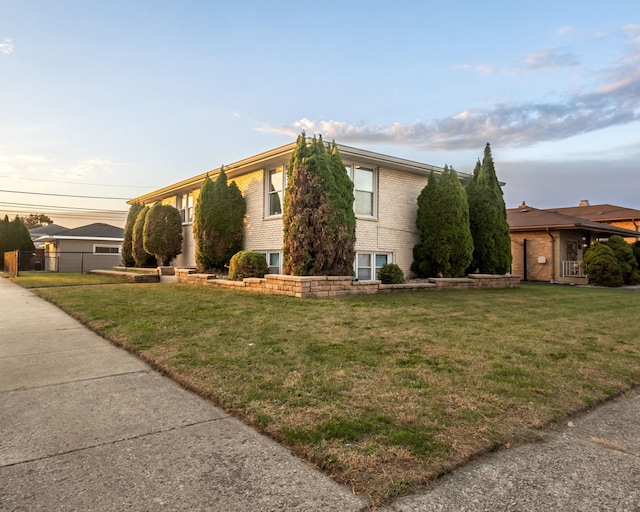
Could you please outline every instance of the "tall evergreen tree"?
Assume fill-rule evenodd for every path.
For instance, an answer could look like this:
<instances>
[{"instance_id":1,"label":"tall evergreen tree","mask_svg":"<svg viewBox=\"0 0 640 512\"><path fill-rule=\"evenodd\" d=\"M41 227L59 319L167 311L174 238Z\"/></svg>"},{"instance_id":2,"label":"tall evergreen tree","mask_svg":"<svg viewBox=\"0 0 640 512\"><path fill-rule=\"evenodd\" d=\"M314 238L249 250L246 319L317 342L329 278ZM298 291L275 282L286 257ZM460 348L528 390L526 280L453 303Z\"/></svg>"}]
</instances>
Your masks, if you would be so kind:
<instances>
[{"instance_id":1,"label":"tall evergreen tree","mask_svg":"<svg viewBox=\"0 0 640 512\"><path fill-rule=\"evenodd\" d=\"M9 247L11 246L10 237L10 223L9 219L6 214L4 218L0 223L0 269L4 269L4 253L10 251Z\"/></svg>"},{"instance_id":2,"label":"tall evergreen tree","mask_svg":"<svg viewBox=\"0 0 640 512\"><path fill-rule=\"evenodd\" d=\"M437 228L438 219L432 215L432 210L431 206L435 201L437 196L438 182L432 169L427 184L421 191L417 199L417 207L416 224L421 240L413 249L413 254L414 260L411 265L411 271L419 277L424 278L437 276L436 266L431 256L428 245L425 247L425 235Z\"/></svg>"},{"instance_id":3,"label":"tall evergreen tree","mask_svg":"<svg viewBox=\"0 0 640 512\"><path fill-rule=\"evenodd\" d=\"M150 209L150 206L144 206L138 213L132 231L132 254L136 267L152 267L157 265L156 258L144 250L144 227L147 215Z\"/></svg>"},{"instance_id":4,"label":"tall evergreen tree","mask_svg":"<svg viewBox=\"0 0 640 512\"><path fill-rule=\"evenodd\" d=\"M182 230L182 219L179 211L174 206L157 203L152 206L146 216L143 229L143 247L146 252L154 255L159 262L163 265L169 265L171 260L182 252L182 243L183 239Z\"/></svg>"},{"instance_id":5,"label":"tall evergreen tree","mask_svg":"<svg viewBox=\"0 0 640 512\"><path fill-rule=\"evenodd\" d=\"M133 254L133 231L135 223L139 213L144 207L142 203L133 202L130 207L125 225L123 238L124 237L122 248L122 264L127 267L133 267L136 263Z\"/></svg>"},{"instance_id":6,"label":"tall evergreen tree","mask_svg":"<svg viewBox=\"0 0 640 512\"><path fill-rule=\"evenodd\" d=\"M226 174L223 167L215 182L211 181L207 175L204 181L195 208L193 231L196 245L196 262L200 270L215 269L223 270L228 265L232 256L242 249L244 221L246 206L243 196L235 183L228 183Z\"/></svg>"},{"instance_id":7,"label":"tall evergreen tree","mask_svg":"<svg viewBox=\"0 0 640 512\"><path fill-rule=\"evenodd\" d=\"M466 194L454 169L446 166L438 183L431 174L428 184L418 198L420 215L416 223L421 232L421 242L413 252L419 258L414 261L414 272L420 275L437 275L441 274L445 277L458 277L464 275L472 257L473 245L469 224L469 212Z\"/></svg>"},{"instance_id":8,"label":"tall evergreen tree","mask_svg":"<svg viewBox=\"0 0 640 512\"><path fill-rule=\"evenodd\" d=\"M471 232L473 237L474 247L473 259L469 271L491 274L503 274L509 272L511 265L511 241L509 233L509 228L506 218L506 209L502 191L497 176L489 142L485 147L483 160L481 165L476 164L472 180L467 187Z\"/></svg>"},{"instance_id":9,"label":"tall evergreen tree","mask_svg":"<svg viewBox=\"0 0 640 512\"><path fill-rule=\"evenodd\" d=\"M309 144L304 132L297 138L297 144L287 169L287 186L284 200L283 219L284 236L283 243L283 256L285 272L294 275L352 275L355 238L355 215L353 211L353 185L348 177L335 144L328 149L320 137L314 137Z\"/></svg>"},{"instance_id":10,"label":"tall evergreen tree","mask_svg":"<svg viewBox=\"0 0 640 512\"><path fill-rule=\"evenodd\" d=\"M34 251L35 247L31 238L29 232L22 219L17 215L13 221L9 221L8 215L4 219L0 224L0 262L4 268L4 253L17 250L20 251Z\"/></svg>"}]
</instances>

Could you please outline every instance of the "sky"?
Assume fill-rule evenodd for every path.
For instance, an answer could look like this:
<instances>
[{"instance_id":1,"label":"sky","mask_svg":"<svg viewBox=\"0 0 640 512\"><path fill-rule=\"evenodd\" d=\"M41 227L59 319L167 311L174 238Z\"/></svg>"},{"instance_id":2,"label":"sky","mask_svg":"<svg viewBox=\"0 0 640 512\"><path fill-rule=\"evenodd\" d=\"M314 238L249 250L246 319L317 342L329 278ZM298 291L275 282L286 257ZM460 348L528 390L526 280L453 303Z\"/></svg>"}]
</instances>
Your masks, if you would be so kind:
<instances>
[{"instance_id":1,"label":"sky","mask_svg":"<svg viewBox=\"0 0 640 512\"><path fill-rule=\"evenodd\" d=\"M98 221L124 226L128 199L293 141L302 130L338 143L470 173L489 141L508 209L525 202L537 208L576 206L582 199L640 209L640 9L633 0L512 1L350 0L315 2L286 1L108 0L0 0L0 215L47 213L57 224L72 227Z\"/></svg>"}]
</instances>

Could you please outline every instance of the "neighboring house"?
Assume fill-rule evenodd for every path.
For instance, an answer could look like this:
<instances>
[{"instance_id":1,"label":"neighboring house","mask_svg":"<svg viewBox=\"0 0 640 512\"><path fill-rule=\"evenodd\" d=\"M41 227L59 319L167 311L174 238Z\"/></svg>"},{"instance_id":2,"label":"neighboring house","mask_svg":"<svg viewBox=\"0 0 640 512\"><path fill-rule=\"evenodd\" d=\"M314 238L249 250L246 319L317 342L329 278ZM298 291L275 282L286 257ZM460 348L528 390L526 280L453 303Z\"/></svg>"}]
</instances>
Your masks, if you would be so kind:
<instances>
[{"instance_id":1,"label":"neighboring house","mask_svg":"<svg viewBox=\"0 0 640 512\"><path fill-rule=\"evenodd\" d=\"M640 210L628 208L607 204L590 205L589 200L582 200L577 207L554 208L553 211L562 214L577 217L591 221L607 224L627 229L636 232L640 232ZM636 241L636 237L626 237L627 242L632 243Z\"/></svg>"},{"instance_id":2,"label":"neighboring house","mask_svg":"<svg viewBox=\"0 0 640 512\"><path fill-rule=\"evenodd\" d=\"M521 276L524 281L540 281L562 283L587 284L587 279L581 266L585 249L596 241L606 239L616 234L634 242L640 237L640 233L629 229L573 216L558 212L565 209L536 209L523 203L517 208L507 209L507 219L510 230L512 253L512 273Z\"/></svg>"},{"instance_id":3,"label":"neighboring house","mask_svg":"<svg viewBox=\"0 0 640 512\"><path fill-rule=\"evenodd\" d=\"M55 234L44 235L36 239L35 243L44 245L45 270L59 272L85 272L98 269L108 269L121 264L121 251L124 238L124 229L103 223L94 223L88 225L62 231Z\"/></svg>"},{"instance_id":4,"label":"neighboring house","mask_svg":"<svg viewBox=\"0 0 640 512\"><path fill-rule=\"evenodd\" d=\"M412 249L420 240L416 225L417 197L426 184L431 170L437 175L442 174L443 168L346 146L337 145L347 172L354 182L356 225L356 257L354 263L354 275L361 280L376 279L377 270L385 263L397 263L408 278L413 257ZM228 180L236 183L244 196L247 208L244 233L244 248L265 254L271 273L282 273L283 224L282 219L283 196L286 185L286 169L296 144L293 143L259 154L224 167ZM213 181L220 172L218 168L133 199L129 203L138 202L149 205L159 202L172 205L182 212L183 224L183 252L172 263L177 267L195 267L195 250L192 225L195 204L202 184L207 174ZM468 174L458 173L463 184L470 178Z\"/></svg>"},{"instance_id":5,"label":"neighboring house","mask_svg":"<svg viewBox=\"0 0 640 512\"><path fill-rule=\"evenodd\" d=\"M29 229L30 237L38 249L40 247L34 241L46 235L55 235L63 231L69 230L68 228L52 223L52 224L41 226L34 228Z\"/></svg>"}]
</instances>

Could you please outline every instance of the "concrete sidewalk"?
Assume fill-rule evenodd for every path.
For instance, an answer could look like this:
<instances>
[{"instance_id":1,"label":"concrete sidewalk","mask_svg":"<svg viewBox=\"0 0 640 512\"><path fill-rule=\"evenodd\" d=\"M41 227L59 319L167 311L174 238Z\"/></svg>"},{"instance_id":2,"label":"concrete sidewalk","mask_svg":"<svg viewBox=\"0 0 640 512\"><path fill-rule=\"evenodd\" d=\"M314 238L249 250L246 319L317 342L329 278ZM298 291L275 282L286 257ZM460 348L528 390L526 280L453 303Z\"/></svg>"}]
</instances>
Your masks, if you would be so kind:
<instances>
[{"instance_id":1,"label":"concrete sidewalk","mask_svg":"<svg viewBox=\"0 0 640 512\"><path fill-rule=\"evenodd\" d=\"M134 357L97 336L53 306L7 280L0 278L0 495L0 510L115 511L125 510L324 511L366 511L370 504L291 455L287 450L154 371ZM444 478L436 487L419 494L400 498L378 510L398 512L455 511L640 511L640 394L636 391L572 421L571 426L545 434L546 441L500 452L477 461Z\"/></svg>"}]
</instances>

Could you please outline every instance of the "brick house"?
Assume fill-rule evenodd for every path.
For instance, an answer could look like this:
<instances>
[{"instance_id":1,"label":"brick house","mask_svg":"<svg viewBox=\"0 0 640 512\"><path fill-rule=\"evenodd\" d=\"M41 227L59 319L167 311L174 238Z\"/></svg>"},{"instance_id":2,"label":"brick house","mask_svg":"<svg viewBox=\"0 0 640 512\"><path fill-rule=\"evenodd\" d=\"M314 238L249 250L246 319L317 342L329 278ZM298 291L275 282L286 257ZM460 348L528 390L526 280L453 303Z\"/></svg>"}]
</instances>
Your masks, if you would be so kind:
<instances>
[{"instance_id":1,"label":"brick house","mask_svg":"<svg viewBox=\"0 0 640 512\"><path fill-rule=\"evenodd\" d=\"M420 241L416 227L417 197L426 184L432 169L436 175L442 174L443 168L338 144L337 146L346 169L354 183L356 223L356 256L353 270L359 280L375 279L377 271L384 263L396 263L408 277L413 256L413 246ZM236 183L245 198L247 210L244 229L244 248L265 254L271 273L282 273L282 253L283 235L282 214L283 196L286 185L286 169L296 144L295 142L224 166L228 179ZM195 267L195 250L192 224L195 204L202 184L207 174L213 181L220 172L218 168L154 191L128 201L149 205L159 202L172 205L182 212L183 224L183 252L172 263L177 267ZM468 174L458 173L463 184L470 178Z\"/></svg>"},{"instance_id":2,"label":"brick house","mask_svg":"<svg viewBox=\"0 0 640 512\"><path fill-rule=\"evenodd\" d=\"M561 283L586 284L588 281L581 268L584 250L593 243L617 234L632 242L640 238L640 232L604 222L598 222L577 216L580 207L572 208L538 209L527 205L523 202L518 208L507 209L507 219L510 229L512 256L512 273L521 276L524 281L539 281ZM640 214L637 210L626 209L619 207L611 207L617 211L626 210ZM576 213L570 216L567 211Z\"/></svg>"},{"instance_id":3,"label":"brick house","mask_svg":"<svg viewBox=\"0 0 640 512\"><path fill-rule=\"evenodd\" d=\"M609 204L603 204L591 205L588 200L582 200L577 207L572 207L554 208L553 211L562 214L585 219L589 221L602 223L627 229L636 232L640 232L640 210L633 209ZM626 242L633 243L636 241L637 237L626 237Z\"/></svg>"}]
</instances>

